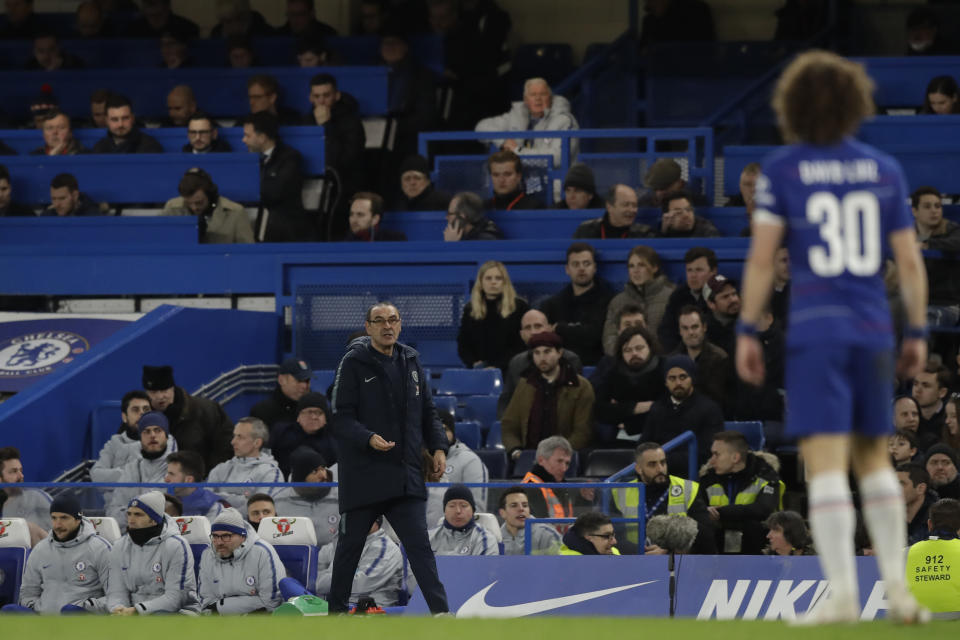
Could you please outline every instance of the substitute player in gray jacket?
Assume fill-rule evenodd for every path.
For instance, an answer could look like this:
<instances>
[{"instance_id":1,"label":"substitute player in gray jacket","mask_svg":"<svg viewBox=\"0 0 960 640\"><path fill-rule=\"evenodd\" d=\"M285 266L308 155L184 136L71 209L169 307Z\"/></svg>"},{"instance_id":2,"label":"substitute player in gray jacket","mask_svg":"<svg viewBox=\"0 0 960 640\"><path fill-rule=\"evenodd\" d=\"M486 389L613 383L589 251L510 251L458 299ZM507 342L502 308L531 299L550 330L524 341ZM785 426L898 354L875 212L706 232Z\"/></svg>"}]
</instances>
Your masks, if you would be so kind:
<instances>
[{"instance_id":1,"label":"substitute player in gray jacket","mask_svg":"<svg viewBox=\"0 0 960 640\"><path fill-rule=\"evenodd\" d=\"M444 520L440 526L433 529L428 534L431 546L436 555L499 555L499 549L495 537L483 527L478 525L474 518L475 503L471 491L462 484L449 487L444 495Z\"/></svg>"},{"instance_id":2,"label":"substitute player in gray jacket","mask_svg":"<svg viewBox=\"0 0 960 640\"><path fill-rule=\"evenodd\" d=\"M198 587L202 610L209 613L226 614L245 614L257 611L271 611L282 603L279 583L285 576L285 569L273 547L259 538L252 526L246 523L239 512L233 508L227 508L217 517L211 527L212 547L205 550L201 557Z\"/></svg>"},{"instance_id":3,"label":"substitute player in gray jacket","mask_svg":"<svg viewBox=\"0 0 960 640\"><path fill-rule=\"evenodd\" d=\"M274 483L283 482L283 477L275 459L269 453L263 452L262 447L269 441L269 430L263 421L255 417L244 417L237 421L234 427L231 443L235 456L215 466L209 473L206 482L212 484L223 482L232 483L251 483L250 487L239 488L235 487L223 488L212 487L215 492L225 497L234 508L245 509L248 497L256 493L265 493L272 496L277 492L277 488L258 487L255 483Z\"/></svg>"},{"instance_id":4,"label":"substitute player in gray jacket","mask_svg":"<svg viewBox=\"0 0 960 640\"><path fill-rule=\"evenodd\" d=\"M128 615L162 613L199 613L193 555L189 545L179 534L179 529L174 519L164 515L165 499L160 491L151 491L132 500L127 510L128 531L115 545L111 554L107 606L110 612L119 615Z\"/></svg>"},{"instance_id":5,"label":"substitute player in gray jacket","mask_svg":"<svg viewBox=\"0 0 960 640\"><path fill-rule=\"evenodd\" d=\"M353 583L350 602L356 603L360 597L371 596L379 606L397 606L402 587L403 559L399 546L380 528L383 520L382 516L376 520L367 537ZM320 550L318 562L319 571L316 586L316 593L325 597L329 592L334 554L336 545L328 545Z\"/></svg>"},{"instance_id":6,"label":"substitute player in gray jacket","mask_svg":"<svg viewBox=\"0 0 960 640\"><path fill-rule=\"evenodd\" d=\"M336 542L341 518L338 500L338 492L337 488L321 487L292 487L281 490L274 498L277 517L288 517L293 516L310 518L314 526L317 540L317 545L321 547ZM328 468L322 455L312 448L303 446L297 449L291 455L291 481L296 482L305 482L318 483L337 482L338 465L334 465Z\"/></svg>"},{"instance_id":7,"label":"substitute player in gray jacket","mask_svg":"<svg viewBox=\"0 0 960 640\"><path fill-rule=\"evenodd\" d=\"M65 494L54 499L50 506L51 533L33 548L28 558L21 583L19 601L21 606L41 614L58 614L66 609L81 609L93 612L106 612L105 591L108 582L110 543L97 534L92 523L83 517L78 500Z\"/></svg>"},{"instance_id":8,"label":"substitute player in gray jacket","mask_svg":"<svg viewBox=\"0 0 960 640\"><path fill-rule=\"evenodd\" d=\"M137 421L140 434L140 447L137 457L126 464L122 469L118 482L141 483L163 483L167 470L167 457L170 452L168 445L170 436L169 424L165 415L160 412L147 412ZM118 488L113 491L106 509L107 515L115 518L122 529L124 529L126 520L125 516L129 501L136 496L139 490L135 488Z\"/></svg>"},{"instance_id":9,"label":"substitute player in gray jacket","mask_svg":"<svg viewBox=\"0 0 960 640\"><path fill-rule=\"evenodd\" d=\"M517 485L507 489L501 495L499 505L499 515L504 522L500 529L504 547L503 555L525 555L525 522L530 519L529 500L524 486ZM531 528L531 552L535 555L552 555L557 554L562 543L562 539L556 528L540 523L532 523Z\"/></svg>"}]
</instances>

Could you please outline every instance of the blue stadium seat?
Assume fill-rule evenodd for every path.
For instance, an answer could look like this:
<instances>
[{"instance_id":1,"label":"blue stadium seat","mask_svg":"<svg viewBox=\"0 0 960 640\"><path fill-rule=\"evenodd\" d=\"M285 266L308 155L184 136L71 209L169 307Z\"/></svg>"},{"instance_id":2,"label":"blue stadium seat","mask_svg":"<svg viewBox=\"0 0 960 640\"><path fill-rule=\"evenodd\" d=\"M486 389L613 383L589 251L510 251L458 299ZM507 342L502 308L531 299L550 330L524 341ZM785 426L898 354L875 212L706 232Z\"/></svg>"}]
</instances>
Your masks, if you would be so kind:
<instances>
[{"instance_id":1,"label":"blue stadium seat","mask_svg":"<svg viewBox=\"0 0 960 640\"><path fill-rule=\"evenodd\" d=\"M498 395L502 387L502 377L499 369L445 369L440 378L432 381L435 394L440 395L454 395L458 396L475 395Z\"/></svg>"},{"instance_id":2,"label":"blue stadium seat","mask_svg":"<svg viewBox=\"0 0 960 640\"><path fill-rule=\"evenodd\" d=\"M25 566L30 550L22 547L0 548L0 574L3 578L0 582L0 606L18 603L20 585Z\"/></svg>"},{"instance_id":3,"label":"blue stadium seat","mask_svg":"<svg viewBox=\"0 0 960 640\"><path fill-rule=\"evenodd\" d=\"M286 570L287 577L294 578L309 589L313 588L316 583L318 571L318 548L312 545L278 545L273 546Z\"/></svg>"},{"instance_id":4,"label":"blue stadium seat","mask_svg":"<svg viewBox=\"0 0 960 640\"><path fill-rule=\"evenodd\" d=\"M583 474L588 477L600 477L607 478L634 462L634 453L632 449L595 449L588 454L586 461L586 466Z\"/></svg>"},{"instance_id":5,"label":"blue stadium seat","mask_svg":"<svg viewBox=\"0 0 960 640\"><path fill-rule=\"evenodd\" d=\"M535 463L536 459L536 451L532 449L521 451L520 455L516 460L511 475L514 478L522 478L532 467ZM567 479L573 478L579 475L579 456L577 451L574 451L572 457L570 465L565 475Z\"/></svg>"},{"instance_id":6,"label":"blue stadium seat","mask_svg":"<svg viewBox=\"0 0 960 640\"><path fill-rule=\"evenodd\" d=\"M458 354L455 340L419 340L409 345L414 347L420 354L421 365L426 366L442 368L449 367L458 367L463 365Z\"/></svg>"},{"instance_id":7,"label":"blue stadium seat","mask_svg":"<svg viewBox=\"0 0 960 640\"><path fill-rule=\"evenodd\" d=\"M503 479L507 477L507 461L505 449L488 448L475 450L475 452L487 468L490 479Z\"/></svg>"},{"instance_id":8,"label":"blue stadium seat","mask_svg":"<svg viewBox=\"0 0 960 640\"><path fill-rule=\"evenodd\" d=\"M496 448L503 449L501 431L501 421L495 420L491 423L486 435L485 442L485 446L489 448Z\"/></svg>"},{"instance_id":9,"label":"blue stadium seat","mask_svg":"<svg viewBox=\"0 0 960 640\"><path fill-rule=\"evenodd\" d=\"M459 404L462 405L462 414L466 419L479 421L487 433L497 418L497 403L499 399L499 395L470 395L459 397Z\"/></svg>"},{"instance_id":10,"label":"blue stadium seat","mask_svg":"<svg viewBox=\"0 0 960 640\"><path fill-rule=\"evenodd\" d=\"M313 379L311 383L311 390L321 393L326 393L327 389L333 384L336 374L336 370L334 369L313 370Z\"/></svg>"},{"instance_id":11,"label":"blue stadium seat","mask_svg":"<svg viewBox=\"0 0 960 640\"><path fill-rule=\"evenodd\" d=\"M764 450L765 442L765 437L763 429L763 423L760 421L724 421L724 430L729 431L736 431L742 434L746 438L751 450L756 451Z\"/></svg>"},{"instance_id":12,"label":"blue stadium seat","mask_svg":"<svg viewBox=\"0 0 960 640\"><path fill-rule=\"evenodd\" d=\"M190 545L194 561L194 568L197 579L199 578L201 558L203 553L206 549L210 548L209 544L190 543Z\"/></svg>"},{"instance_id":13,"label":"blue stadium seat","mask_svg":"<svg viewBox=\"0 0 960 640\"><path fill-rule=\"evenodd\" d=\"M473 450L479 449L481 445L482 439L481 425L478 421L470 420L456 422L455 428L455 432L457 439L465 444Z\"/></svg>"},{"instance_id":14,"label":"blue stadium seat","mask_svg":"<svg viewBox=\"0 0 960 640\"><path fill-rule=\"evenodd\" d=\"M448 412L456 418L458 414L457 408L457 398L454 396L437 396L433 398L435 406L437 410L444 410Z\"/></svg>"}]
</instances>

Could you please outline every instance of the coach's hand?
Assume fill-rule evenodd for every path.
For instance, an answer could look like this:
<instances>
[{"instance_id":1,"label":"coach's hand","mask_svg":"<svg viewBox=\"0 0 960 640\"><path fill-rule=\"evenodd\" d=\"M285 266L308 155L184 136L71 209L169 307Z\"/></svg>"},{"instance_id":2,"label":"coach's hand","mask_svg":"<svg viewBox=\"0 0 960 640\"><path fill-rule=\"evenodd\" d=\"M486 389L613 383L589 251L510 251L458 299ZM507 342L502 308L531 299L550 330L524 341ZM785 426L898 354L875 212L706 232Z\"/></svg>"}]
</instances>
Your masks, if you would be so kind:
<instances>
[{"instance_id":1,"label":"coach's hand","mask_svg":"<svg viewBox=\"0 0 960 640\"><path fill-rule=\"evenodd\" d=\"M754 336L738 335L736 346L736 367L738 375L744 382L757 386L762 386L765 375L765 369L761 344Z\"/></svg>"},{"instance_id":2,"label":"coach's hand","mask_svg":"<svg viewBox=\"0 0 960 640\"><path fill-rule=\"evenodd\" d=\"M387 441L377 434L373 434L368 441L369 446L378 451L387 451L393 448L397 444L392 441Z\"/></svg>"},{"instance_id":3,"label":"coach's hand","mask_svg":"<svg viewBox=\"0 0 960 640\"><path fill-rule=\"evenodd\" d=\"M902 340L900 356L897 365L897 373L900 378L907 379L914 378L918 373L922 372L927 360L927 343L925 339L911 338L906 338Z\"/></svg>"},{"instance_id":4,"label":"coach's hand","mask_svg":"<svg viewBox=\"0 0 960 640\"><path fill-rule=\"evenodd\" d=\"M439 476L445 472L446 466L446 457L444 451L437 449L433 455L433 471L434 475Z\"/></svg>"}]
</instances>

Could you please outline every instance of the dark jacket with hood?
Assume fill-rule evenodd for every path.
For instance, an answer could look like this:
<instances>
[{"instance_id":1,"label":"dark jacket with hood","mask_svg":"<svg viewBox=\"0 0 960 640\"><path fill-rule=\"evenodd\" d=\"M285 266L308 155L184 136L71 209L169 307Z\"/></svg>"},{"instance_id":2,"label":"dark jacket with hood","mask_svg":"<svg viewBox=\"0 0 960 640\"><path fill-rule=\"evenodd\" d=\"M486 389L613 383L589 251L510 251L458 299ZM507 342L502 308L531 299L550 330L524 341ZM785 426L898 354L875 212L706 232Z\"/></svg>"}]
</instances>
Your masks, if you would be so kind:
<instances>
[{"instance_id":1,"label":"dark jacket with hood","mask_svg":"<svg viewBox=\"0 0 960 640\"><path fill-rule=\"evenodd\" d=\"M233 435L233 423L219 404L209 399L190 396L183 388L176 386L174 402L164 412L170 424L170 432L176 439L180 450L196 452L203 457L206 467L210 469L234 456L231 442Z\"/></svg>"},{"instance_id":2,"label":"dark jacket with hood","mask_svg":"<svg viewBox=\"0 0 960 640\"><path fill-rule=\"evenodd\" d=\"M568 284L562 291L548 299L540 306L550 323L556 323L556 332L562 337L564 347L572 349L581 357L584 365L594 366L604 354L602 340L602 334L608 305L613 295L608 285L599 278L595 278L593 287L581 295L574 295L572 284Z\"/></svg>"},{"instance_id":3,"label":"dark jacket with hood","mask_svg":"<svg viewBox=\"0 0 960 640\"><path fill-rule=\"evenodd\" d=\"M633 408L637 402L655 401L664 394L664 378L661 359L654 354L640 369L633 370L623 361L622 357L606 356L601 360L590 380L595 392L595 403L594 408L597 421L611 425L624 424L627 433L634 435L642 432L646 414L633 414Z\"/></svg>"},{"instance_id":4,"label":"dark jacket with hood","mask_svg":"<svg viewBox=\"0 0 960 640\"><path fill-rule=\"evenodd\" d=\"M350 184L357 184L362 181L363 163L363 154L366 143L365 133L360 116L359 104L355 97L345 92L340 92L340 98L333 105L330 111L330 118L324 125L325 151L325 163L339 172L341 179ZM308 125L316 125L316 121L312 110L305 115L304 123Z\"/></svg>"},{"instance_id":5,"label":"dark jacket with hood","mask_svg":"<svg viewBox=\"0 0 960 640\"><path fill-rule=\"evenodd\" d=\"M351 342L337 369L332 398L332 431L339 454L339 504L342 513L394 498L413 497L426 500L427 495L421 464L421 449L447 451L448 443L431 398L431 390L415 350L397 342L390 358L375 351L366 335ZM380 452L370 447L369 440L375 434L397 443L390 451Z\"/></svg>"}]
</instances>

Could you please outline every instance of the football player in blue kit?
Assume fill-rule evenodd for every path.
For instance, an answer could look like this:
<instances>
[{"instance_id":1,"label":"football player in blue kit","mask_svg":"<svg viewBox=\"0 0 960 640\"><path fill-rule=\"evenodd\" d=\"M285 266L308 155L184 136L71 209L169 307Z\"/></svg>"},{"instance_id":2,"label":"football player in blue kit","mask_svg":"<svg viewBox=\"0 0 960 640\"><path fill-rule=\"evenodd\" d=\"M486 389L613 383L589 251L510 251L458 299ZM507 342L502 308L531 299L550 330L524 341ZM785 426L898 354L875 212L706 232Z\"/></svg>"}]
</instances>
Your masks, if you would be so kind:
<instances>
[{"instance_id":1,"label":"football player in blue kit","mask_svg":"<svg viewBox=\"0 0 960 640\"><path fill-rule=\"evenodd\" d=\"M757 184L756 209L752 218L752 242L744 273L743 301L736 348L737 373L748 383L761 384L765 372L756 326L768 302L774 275L774 254L782 244L789 249L792 276L786 373L788 435L798 437L808 479L809 520L823 573L831 585L830 596L819 601L802 621L809 623L857 621L860 611L853 538L856 520L847 474L851 466L858 480L864 517L887 593L889 619L906 623L921 621L928 615L905 588L904 549L907 543L902 493L885 446L892 429L892 395L896 373L911 378L925 365L927 281L907 200L909 191L897 160L851 138L862 120L873 114L872 82L861 65L825 51L803 52L785 69L775 89L772 104L787 145L768 156ZM883 280L886 258L893 255L908 316L898 362L895 354L894 333Z\"/></svg>"}]
</instances>

